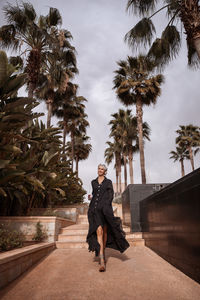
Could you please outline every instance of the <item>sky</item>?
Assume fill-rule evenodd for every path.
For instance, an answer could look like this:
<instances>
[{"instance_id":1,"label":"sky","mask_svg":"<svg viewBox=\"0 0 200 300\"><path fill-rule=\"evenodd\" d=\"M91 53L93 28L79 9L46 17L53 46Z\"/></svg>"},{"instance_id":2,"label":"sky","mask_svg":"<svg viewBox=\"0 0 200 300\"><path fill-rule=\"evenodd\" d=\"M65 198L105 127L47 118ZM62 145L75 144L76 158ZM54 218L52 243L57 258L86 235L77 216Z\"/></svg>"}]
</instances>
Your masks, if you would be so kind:
<instances>
[{"instance_id":1,"label":"sky","mask_svg":"<svg viewBox=\"0 0 200 300\"><path fill-rule=\"evenodd\" d=\"M111 118L111 114L115 113L121 108L127 109L117 99L113 86L114 71L118 68L116 61L127 59L127 55L137 55L124 41L124 36L138 21L137 17L126 12L127 0L46 0L30 0L37 13L46 15L50 7L56 7L60 11L62 18L62 27L70 31L73 37L72 44L77 50L77 64L80 74L75 78L74 82L79 84L79 94L87 99L86 110L90 127L87 131L87 135L91 137L92 152L87 160L79 163L79 175L87 192L91 194L91 180L97 177L97 167L99 163L104 163L104 152L106 148L106 143L109 139L109 128L108 124ZM200 126L200 120L199 116L200 108L199 75L199 70L195 71L188 68L187 63L187 54L184 34L183 33L182 47L178 57L169 64L162 73L165 78L165 82L162 86L161 96L157 99L157 104L153 107L144 107L143 121L147 121L151 129L150 142L145 142L145 156L147 183L170 183L180 178L181 174L180 164L169 158L169 152L175 149L175 143L176 131L180 125L192 124ZM141 178L139 158L139 153L134 156L134 183L141 183ZM168 23L164 13L154 18L158 37L164 25ZM2 8L7 2L14 4L17 2L0 0L0 25L5 24ZM114 164L109 164L107 176L115 183L115 175ZM190 162L186 160L185 165L186 173L192 172ZM200 166L200 154L195 156L195 168ZM37 110L46 113L45 103L41 103ZM135 106L129 106L133 114L135 116ZM58 120L53 116L52 122L55 126ZM42 119L46 121L46 116Z\"/></svg>"}]
</instances>

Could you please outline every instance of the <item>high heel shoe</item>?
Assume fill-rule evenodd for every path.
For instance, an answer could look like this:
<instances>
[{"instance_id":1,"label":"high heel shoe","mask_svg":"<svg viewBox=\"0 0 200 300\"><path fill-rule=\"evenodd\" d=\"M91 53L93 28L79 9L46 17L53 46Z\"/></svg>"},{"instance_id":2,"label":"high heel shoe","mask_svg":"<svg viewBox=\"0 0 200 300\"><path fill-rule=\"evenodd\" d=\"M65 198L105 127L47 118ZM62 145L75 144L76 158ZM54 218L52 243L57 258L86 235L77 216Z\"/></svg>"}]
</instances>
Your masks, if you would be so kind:
<instances>
[{"instance_id":1,"label":"high heel shoe","mask_svg":"<svg viewBox=\"0 0 200 300\"><path fill-rule=\"evenodd\" d=\"M99 254L99 263L100 265L99 270L100 272L104 272L105 270L105 266L104 255L103 254Z\"/></svg>"}]
</instances>

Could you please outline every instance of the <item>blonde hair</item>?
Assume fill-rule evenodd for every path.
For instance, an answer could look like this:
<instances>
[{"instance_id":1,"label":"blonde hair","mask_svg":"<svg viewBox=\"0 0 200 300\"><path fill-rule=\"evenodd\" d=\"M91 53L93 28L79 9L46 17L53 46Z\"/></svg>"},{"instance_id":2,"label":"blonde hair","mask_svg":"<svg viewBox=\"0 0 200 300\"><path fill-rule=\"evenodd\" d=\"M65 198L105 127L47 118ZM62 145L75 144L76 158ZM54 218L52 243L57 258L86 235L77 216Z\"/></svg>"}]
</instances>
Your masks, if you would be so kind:
<instances>
[{"instance_id":1,"label":"blonde hair","mask_svg":"<svg viewBox=\"0 0 200 300\"><path fill-rule=\"evenodd\" d=\"M105 172L104 174L106 175L107 173L107 168L105 164L99 164L98 167L99 169L100 166L104 168Z\"/></svg>"}]
</instances>

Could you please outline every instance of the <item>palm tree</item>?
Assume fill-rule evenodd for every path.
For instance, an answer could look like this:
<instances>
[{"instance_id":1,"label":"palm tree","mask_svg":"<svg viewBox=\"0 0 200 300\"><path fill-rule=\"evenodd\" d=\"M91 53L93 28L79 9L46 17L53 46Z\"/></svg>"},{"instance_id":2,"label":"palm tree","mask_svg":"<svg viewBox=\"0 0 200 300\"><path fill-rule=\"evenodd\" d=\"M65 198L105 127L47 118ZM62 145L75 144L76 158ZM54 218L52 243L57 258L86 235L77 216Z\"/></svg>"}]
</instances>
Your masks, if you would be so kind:
<instances>
[{"instance_id":1,"label":"palm tree","mask_svg":"<svg viewBox=\"0 0 200 300\"><path fill-rule=\"evenodd\" d=\"M180 148L181 147L183 149L187 149L189 154L190 162L191 162L192 170L194 170L194 155L193 148L194 148L198 147L199 143L200 134L198 125L197 127L191 124L185 126L183 125L179 125L180 129L176 130L176 132L178 135L177 139L176 137L176 142ZM195 154L197 153L196 151Z\"/></svg>"},{"instance_id":2,"label":"palm tree","mask_svg":"<svg viewBox=\"0 0 200 300\"><path fill-rule=\"evenodd\" d=\"M125 39L132 48L136 48L141 45L150 45L149 55L155 59L155 60L161 67L172 59L177 56L181 45L181 33L184 32L186 36L188 51L188 61L189 65L199 65L200 57L200 8L198 0L187 0L183 1L175 0L163 0L161 8L156 10L156 4L160 6L160 1L150 0L146 1L140 0L129 0L127 4L127 10L131 10L135 13L143 17L126 35ZM164 9L166 9L169 20L164 29L160 38L156 38L154 42L152 42L155 33L157 32L151 18ZM185 30L183 31L178 24L183 25ZM152 13L150 17L148 13Z\"/></svg>"},{"instance_id":3,"label":"palm tree","mask_svg":"<svg viewBox=\"0 0 200 300\"><path fill-rule=\"evenodd\" d=\"M87 115L85 112L85 106L84 104L87 100L82 96L77 96L77 92L78 86L69 82L64 94L58 94L58 100L57 105L52 112L59 118L64 119L59 123L63 131L63 153L65 153L65 149L66 137L67 133L70 133L71 139L72 150L71 154L72 166L73 170L73 163L75 155L74 152L74 146L75 142L74 140L75 136L78 136L86 132L86 128L89 126L89 122L87 120Z\"/></svg>"},{"instance_id":4,"label":"palm tree","mask_svg":"<svg viewBox=\"0 0 200 300\"><path fill-rule=\"evenodd\" d=\"M128 156L129 163L130 183L133 184L134 184L133 170L133 155L139 151L138 133L137 126L137 118L134 116L130 116L127 120L127 129L126 127L127 135L126 140L127 140L126 144ZM143 138L149 140L150 142L149 134L150 136L150 129L149 125L145 122L143 122ZM135 144L133 146L133 142L134 140Z\"/></svg>"},{"instance_id":5,"label":"palm tree","mask_svg":"<svg viewBox=\"0 0 200 300\"><path fill-rule=\"evenodd\" d=\"M190 159L189 154L187 150L181 147L176 147L176 151L171 151L170 154L170 159L174 159L174 162L179 161L181 165L181 171L182 177L185 176L184 161L184 159Z\"/></svg>"},{"instance_id":6,"label":"palm tree","mask_svg":"<svg viewBox=\"0 0 200 300\"><path fill-rule=\"evenodd\" d=\"M161 92L160 86L164 79L162 75L160 74L154 76L150 76L150 72L154 69L155 65L146 57L141 55L137 57L130 57L129 55L126 61L122 60L118 62L119 69L115 71L116 75L114 79L114 88L116 91L118 98L123 104L128 105L135 104L136 106L137 127L138 131L139 142L140 160L141 170L142 184L146 184L145 163L144 151L143 132L143 105L147 105L156 104L157 99Z\"/></svg>"},{"instance_id":7,"label":"palm tree","mask_svg":"<svg viewBox=\"0 0 200 300\"><path fill-rule=\"evenodd\" d=\"M58 50L55 46L53 52L49 55L47 55L47 60L42 69L43 74L40 75L39 86L37 89L37 94L38 98L43 99L46 101L48 111L47 120L47 127L50 127L51 120L53 109L53 105L56 106L55 102L57 98L56 96L56 92L61 93L61 94L65 92L69 81L69 79L73 78L75 73L79 72L76 67L76 58L74 53L75 49L69 43L68 39L72 38L70 32L66 31L62 40L62 47L61 44ZM65 32L60 29L59 34ZM59 40L60 35L58 35Z\"/></svg>"},{"instance_id":8,"label":"palm tree","mask_svg":"<svg viewBox=\"0 0 200 300\"><path fill-rule=\"evenodd\" d=\"M76 163L76 174L77 178L79 177L78 172L79 170L78 165L80 160L86 160L92 150L92 146L90 143L86 143L90 138L84 134L77 136L74 137L74 155ZM67 151L69 156L72 156L72 144L73 143L69 142L67 144Z\"/></svg>"},{"instance_id":9,"label":"palm tree","mask_svg":"<svg viewBox=\"0 0 200 300\"><path fill-rule=\"evenodd\" d=\"M121 156L122 158L121 165L125 166L124 167L124 177L125 187L127 187L127 153L125 145L126 134L125 127L125 123L126 113L124 110L120 109L118 113L115 113L111 115L113 118L109 123L109 125L111 125L110 135L109 136L114 138L114 139L117 143L121 149Z\"/></svg>"},{"instance_id":10,"label":"palm tree","mask_svg":"<svg viewBox=\"0 0 200 300\"><path fill-rule=\"evenodd\" d=\"M107 164L109 164L111 163L114 158L115 160L115 166L114 164L116 171L116 185L117 193L121 194L121 145L118 144L116 140L114 140L114 142L107 141L106 144L109 146L105 149L104 156Z\"/></svg>"},{"instance_id":11,"label":"palm tree","mask_svg":"<svg viewBox=\"0 0 200 300\"><path fill-rule=\"evenodd\" d=\"M28 57L26 63L25 71L28 75L27 83L28 85L28 97L33 98L33 93L37 85L42 64L46 61L46 57L47 53L51 51L52 46L57 42L53 33L58 25L62 24L62 19L59 11L55 8L50 8L47 16L41 16L38 18L35 11L33 6L29 3L22 2L21 6L18 4L15 6L8 4L4 7L4 10L8 25L5 25L0 28L0 46L3 48L10 48L14 50L19 50L21 53L21 49L23 46L23 51L21 54L21 56L28 53Z\"/></svg>"}]
</instances>

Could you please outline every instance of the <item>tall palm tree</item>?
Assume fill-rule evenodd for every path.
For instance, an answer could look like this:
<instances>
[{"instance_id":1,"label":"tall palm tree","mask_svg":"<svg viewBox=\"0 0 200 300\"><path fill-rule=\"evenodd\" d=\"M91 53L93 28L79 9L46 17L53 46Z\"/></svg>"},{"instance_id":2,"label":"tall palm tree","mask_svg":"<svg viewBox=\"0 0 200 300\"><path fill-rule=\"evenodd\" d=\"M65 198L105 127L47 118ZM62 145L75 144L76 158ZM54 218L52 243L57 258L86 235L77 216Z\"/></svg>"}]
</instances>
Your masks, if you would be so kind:
<instances>
[{"instance_id":1,"label":"tall palm tree","mask_svg":"<svg viewBox=\"0 0 200 300\"><path fill-rule=\"evenodd\" d=\"M151 46L148 54L155 59L155 60L161 67L172 59L177 56L181 45L181 33L186 34L186 38L188 50L188 61L189 65L199 65L200 59L200 9L199 0L186 0L182 1L176 0L166 0L160 1L150 0L146 1L140 0L128 0L127 6L127 10L131 10L136 14L138 14L143 17L126 35L125 39L132 48L142 45L146 46L147 45ZM151 18L161 11L166 9L168 20L160 38L156 38L152 45L152 40L156 33L156 29ZM162 2L161 7L160 6L160 2ZM184 30L181 29L183 25Z\"/></svg>"},{"instance_id":2,"label":"tall palm tree","mask_svg":"<svg viewBox=\"0 0 200 300\"><path fill-rule=\"evenodd\" d=\"M60 48L54 47L53 52L47 55L47 60L42 69L43 74L39 77L39 86L37 89L37 95L40 99L44 99L46 102L48 111L47 120L47 127L50 127L53 110L53 105L56 106L55 102L57 98L56 96L56 92L61 93L61 94L65 92L69 81L69 79L73 78L78 71L76 67L76 58L74 53L75 49L69 43L68 39L72 38L71 33L65 30L65 35L62 30L59 30L59 35L61 31L64 35L62 39L62 44L58 47ZM59 40L60 35L57 36L58 40Z\"/></svg>"},{"instance_id":3,"label":"tall palm tree","mask_svg":"<svg viewBox=\"0 0 200 300\"><path fill-rule=\"evenodd\" d=\"M140 159L141 171L142 183L145 184L146 183L145 162L144 152L143 131L143 106L146 105L156 104L157 99L161 92L160 86L164 79L161 74L150 76L150 72L154 69L155 65L146 57L141 55L137 57L130 57L129 55L126 61L122 60L118 62L119 69L115 71L116 75L114 79L114 88L116 91L118 98L123 104L127 105L136 104L137 129L138 127L139 143Z\"/></svg>"},{"instance_id":4,"label":"tall palm tree","mask_svg":"<svg viewBox=\"0 0 200 300\"><path fill-rule=\"evenodd\" d=\"M4 7L4 11L8 24L1 27L0 30L0 46L3 48L10 48L14 50L18 50L23 53L19 55L26 55L28 52L28 57L26 63L25 71L28 75L27 83L28 85L28 96L33 99L33 93L37 85L42 64L45 63L47 53L51 51L52 46L56 43L54 34L52 34L56 27L62 23L62 19L59 11L55 8L50 8L47 16L41 16L38 18L34 8L32 4L23 2L19 5L19 4L14 5L8 4Z\"/></svg>"},{"instance_id":5,"label":"tall palm tree","mask_svg":"<svg viewBox=\"0 0 200 300\"><path fill-rule=\"evenodd\" d=\"M173 162L179 161L181 165L181 173L182 177L185 176L184 159L190 159L189 154L187 150L181 147L176 147L176 151L171 151L170 154L170 159L172 159L175 161Z\"/></svg>"},{"instance_id":6,"label":"tall palm tree","mask_svg":"<svg viewBox=\"0 0 200 300\"><path fill-rule=\"evenodd\" d=\"M177 136L176 141L177 145L183 149L187 149L189 154L190 162L191 162L192 170L194 170L194 155L193 148L194 148L198 147L199 143L200 134L199 127L191 124L185 126L183 125L179 125L180 129L176 130L176 133L178 134L178 138Z\"/></svg>"},{"instance_id":7,"label":"tall palm tree","mask_svg":"<svg viewBox=\"0 0 200 300\"><path fill-rule=\"evenodd\" d=\"M129 163L130 183L133 184L134 184L133 170L133 155L139 151L138 133L137 126L137 119L135 116L129 115L131 116L128 116L126 124L126 130L127 134L126 139L126 145L128 156ZM150 136L150 129L149 125L145 122L143 122L143 138L149 140L150 142L149 134ZM134 145L133 143L134 141Z\"/></svg>"}]
</instances>

